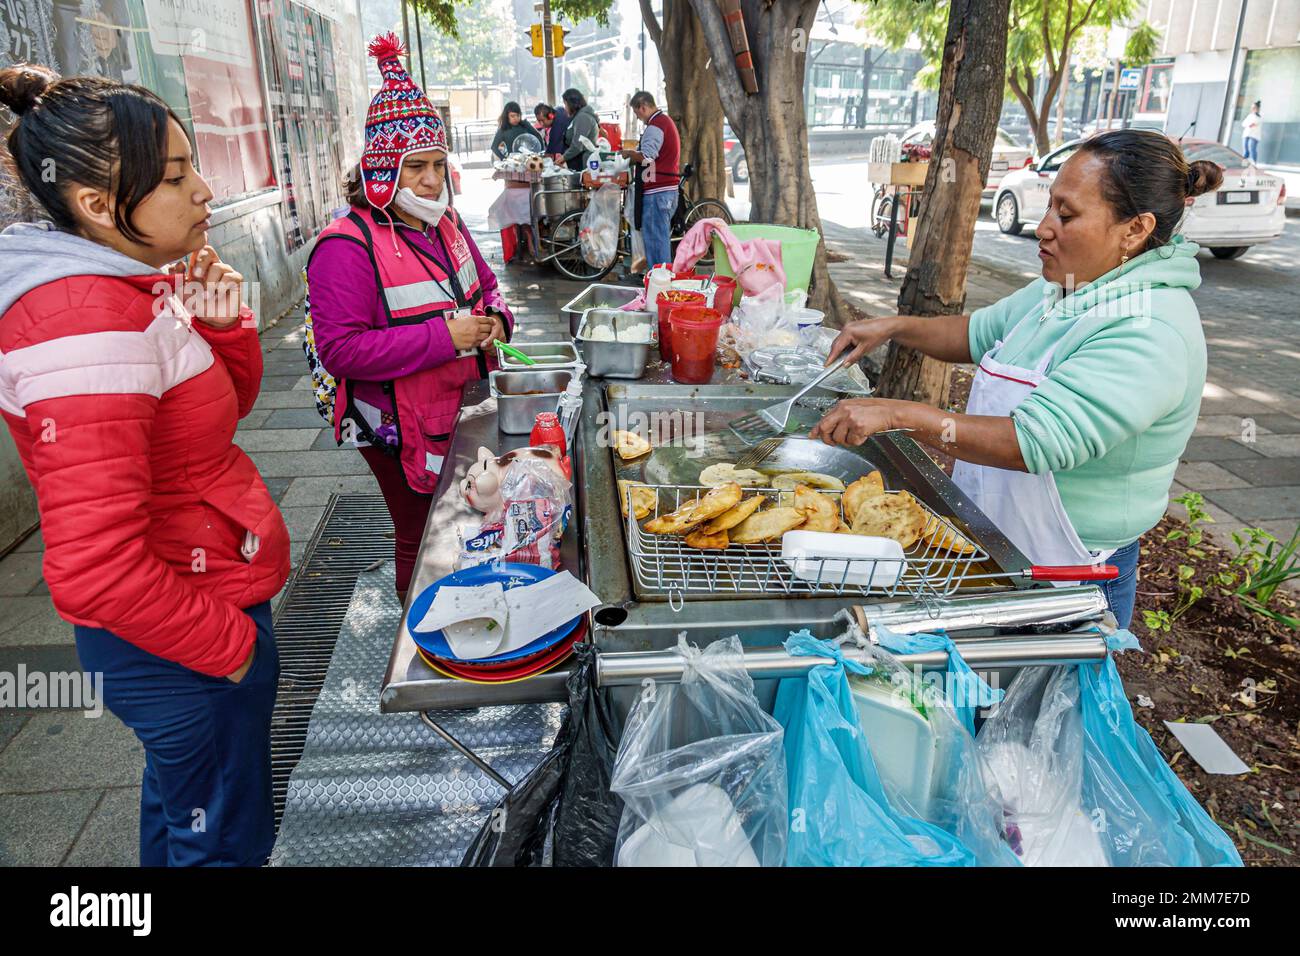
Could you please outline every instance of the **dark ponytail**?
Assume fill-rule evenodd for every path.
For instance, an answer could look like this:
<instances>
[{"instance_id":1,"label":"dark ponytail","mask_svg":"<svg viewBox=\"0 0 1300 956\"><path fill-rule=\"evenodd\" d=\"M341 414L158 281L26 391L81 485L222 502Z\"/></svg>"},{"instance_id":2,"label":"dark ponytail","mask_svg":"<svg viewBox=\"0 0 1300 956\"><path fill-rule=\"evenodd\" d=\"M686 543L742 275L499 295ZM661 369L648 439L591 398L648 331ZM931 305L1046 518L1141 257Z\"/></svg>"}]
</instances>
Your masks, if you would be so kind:
<instances>
[{"instance_id":1,"label":"dark ponytail","mask_svg":"<svg viewBox=\"0 0 1300 956\"><path fill-rule=\"evenodd\" d=\"M1102 195L1119 221L1131 219L1143 213L1150 213L1156 218L1156 225L1147 241L1145 252L1168 243L1184 212L1187 199L1217 189L1223 182L1222 170L1216 163L1203 160L1188 164L1180 147L1162 133L1149 130L1125 129L1099 133L1085 141L1078 152L1094 155L1103 161L1105 170L1101 185Z\"/></svg>"},{"instance_id":2,"label":"dark ponytail","mask_svg":"<svg viewBox=\"0 0 1300 956\"><path fill-rule=\"evenodd\" d=\"M114 196L114 223L123 236L134 242L148 242L132 225L133 212L160 184L166 171L169 119L178 119L160 98L146 88L95 77L71 77L62 79L51 69L29 63L0 69L0 100L17 118L7 138L8 160L18 178L60 229L76 232L78 224L68 200L68 188L73 184L105 190Z\"/></svg>"}]
</instances>

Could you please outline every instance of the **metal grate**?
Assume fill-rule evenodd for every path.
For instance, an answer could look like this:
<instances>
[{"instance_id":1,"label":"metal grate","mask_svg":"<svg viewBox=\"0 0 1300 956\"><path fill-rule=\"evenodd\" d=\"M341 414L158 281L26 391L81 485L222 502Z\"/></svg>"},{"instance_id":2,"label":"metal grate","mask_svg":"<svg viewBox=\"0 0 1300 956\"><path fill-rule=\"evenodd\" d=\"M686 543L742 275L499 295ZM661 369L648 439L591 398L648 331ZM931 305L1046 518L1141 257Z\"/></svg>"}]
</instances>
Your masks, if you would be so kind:
<instances>
[{"instance_id":1,"label":"metal grate","mask_svg":"<svg viewBox=\"0 0 1300 956\"><path fill-rule=\"evenodd\" d=\"M393 530L390 516L381 494L332 495L273 619L281 670L271 730L272 778L277 833L283 816L289 779L302 756L312 711L323 685L338 636L353 595L359 573L380 560L393 559Z\"/></svg>"}]
</instances>

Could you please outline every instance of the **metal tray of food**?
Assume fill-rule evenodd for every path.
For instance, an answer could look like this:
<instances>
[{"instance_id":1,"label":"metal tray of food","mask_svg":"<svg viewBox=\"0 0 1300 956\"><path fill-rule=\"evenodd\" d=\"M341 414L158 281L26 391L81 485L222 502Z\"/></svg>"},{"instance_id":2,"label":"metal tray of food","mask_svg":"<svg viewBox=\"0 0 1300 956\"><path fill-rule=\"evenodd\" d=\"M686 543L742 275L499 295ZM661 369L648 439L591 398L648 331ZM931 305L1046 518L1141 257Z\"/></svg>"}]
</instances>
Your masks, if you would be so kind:
<instances>
[{"instance_id":1,"label":"metal tray of food","mask_svg":"<svg viewBox=\"0 0 1300 956\"><path fill-rule=\"evenodd\" d=\"M495 399L499 431L504 433L518 435L530 433L538 413L556 411L559 398L568 385L574 373L573 369L553 369L495 370L489 374L489 394Z\"/></svg>"},{"instance_id":2,"label":"metal tray of food","mask_svg":"<svg viewBox=\"0 0 1300 956\"><path fill-rule=\"evenodd\" d=\"M656 315L643 311L594 308L584 312L578 338L589 376L636 379L643 375L652 351L658 348L658 329Z\"/></svg>"},{"instance_id":3,"label":"metal tray of food","mask_svg":"<svg viewBox=\"0 0 1300 956\"><path fill-rule=\"evenodd\" d=\"M561 309L568 314L571 335L577 336L581 323L583 313L590 309L622 309L643 293L643 289L635 286L624 286L594 282Z\"/></svg>"}]
</instances>

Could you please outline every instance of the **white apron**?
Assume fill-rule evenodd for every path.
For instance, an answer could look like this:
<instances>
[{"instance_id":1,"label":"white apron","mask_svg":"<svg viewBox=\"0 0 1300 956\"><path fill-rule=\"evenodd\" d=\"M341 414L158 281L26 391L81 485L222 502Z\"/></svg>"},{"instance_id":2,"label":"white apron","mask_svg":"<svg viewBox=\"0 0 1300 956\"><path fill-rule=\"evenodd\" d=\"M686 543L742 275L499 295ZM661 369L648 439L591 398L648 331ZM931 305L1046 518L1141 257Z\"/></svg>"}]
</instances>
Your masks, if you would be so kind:
<instances>
[{"instance_id":1,"label":"white apron","mask_svg":"<svg viewBox=\"0 0 1300 956\"><path fill-rule=\"evenodd\" d=\"M956 461L952 480L990 519L994 525L1036 565L1060 566L1093 564L1107 555L1103 552L1090 552L1082 543L1064 509L1052 473L1034 474ZM1056 346L1052 347L1033 370L997 361L1004 340L999 340L981 360L971 385L966 414L1006 417L1044 380ZM1027 319L1028 315L1008 333L1008 340Z\"/></svg>"}]
</instances>

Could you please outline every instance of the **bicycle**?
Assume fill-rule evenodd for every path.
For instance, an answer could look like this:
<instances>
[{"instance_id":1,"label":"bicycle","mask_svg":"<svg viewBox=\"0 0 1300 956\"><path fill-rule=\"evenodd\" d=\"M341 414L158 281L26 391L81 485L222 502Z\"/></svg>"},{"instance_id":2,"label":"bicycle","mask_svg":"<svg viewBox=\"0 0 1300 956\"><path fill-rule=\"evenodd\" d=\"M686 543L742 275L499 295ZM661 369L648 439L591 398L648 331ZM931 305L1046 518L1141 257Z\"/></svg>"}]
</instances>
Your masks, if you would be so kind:
<instances>
[{"instance_id":1,"label":"bicycle","mask_svg":"<svg viewBox=\"0 0 1300 956\"><path fill-rule=\"evenodd\" d=\"M565 215L551 228L545 241L550 247L546 256L564 276L578 281L595 282L606 276L623 256L630 260L632 247L631 240L632 227L622 212L626 208L625 194L621 197L619 232L613 251L606 262L590 263L582 250L581 238L583 210L575 210ZM703 219L719 218L730 224L735 220L723 202L710 198L692 199L685 185L694 175L693 165L685 164L678 186L678 205L671 224L670 239L673 250L690 228ZM711 252L699 260L701 265L712 266Z\"/></svg>"}]
</instances>

